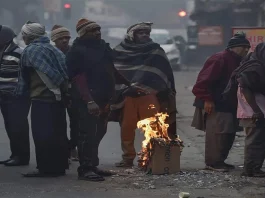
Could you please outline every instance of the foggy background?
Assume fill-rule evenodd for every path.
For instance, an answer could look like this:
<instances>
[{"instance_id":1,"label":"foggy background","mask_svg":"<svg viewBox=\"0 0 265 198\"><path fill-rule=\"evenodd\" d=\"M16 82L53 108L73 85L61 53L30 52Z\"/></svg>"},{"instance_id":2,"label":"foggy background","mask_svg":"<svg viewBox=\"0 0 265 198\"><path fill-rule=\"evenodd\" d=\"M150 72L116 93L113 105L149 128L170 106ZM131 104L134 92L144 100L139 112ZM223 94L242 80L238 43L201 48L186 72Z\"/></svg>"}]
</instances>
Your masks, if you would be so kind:
<instances>
[{"instance_id":1,"label":"foggy background","mask_svg":"<svg viewBox=\"0 0 265 198\"><path fill-rule=\"evenodd\" d=\"M113 33L116 34L117 38L107 38L111 28L125 28L137 22L146 21L154 22L154 28L161 28L169 30L172 36L181 40L185 46L182 59L183 64L196 64L201 65L208 56L216 52L225 48L228 41L232 34L231 28L235 26L251 27L264 26L264 21L265 17L264 10L264 0L0 0L0 24L11 26L18 34L22 25L28 20L39 22L45 25L48 33L54 24L58 24L66 26L71 32L74 38L76 35L75 26L78 20L82 17L98 22L102 27L103 38L109 42L114 46L121 40L120 35L124 30Z\"/></svg>"}]
</instances>

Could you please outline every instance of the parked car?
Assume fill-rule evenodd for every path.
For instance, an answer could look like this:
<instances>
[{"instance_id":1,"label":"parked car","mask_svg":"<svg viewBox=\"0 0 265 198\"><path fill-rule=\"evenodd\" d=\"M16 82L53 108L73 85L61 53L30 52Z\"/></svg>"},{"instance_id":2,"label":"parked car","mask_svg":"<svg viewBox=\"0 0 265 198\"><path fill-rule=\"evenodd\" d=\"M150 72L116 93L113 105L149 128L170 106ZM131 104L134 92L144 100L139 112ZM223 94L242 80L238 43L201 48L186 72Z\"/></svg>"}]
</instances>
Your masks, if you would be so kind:
<instances>
[{"instance_id":1,"label":"parked car","mask_svg":"<svg viewBox=\"0 0 265 198\"><path fill-rule=\"evenodd\" d=\"M164 29L153 29L150 36L151 36L152 40L160 45L164 50L170 62L171 66L173 70L180 71L181 69L181 59L180 52L174 40L171 36L168 30Z\"/></svg>"}]
</instances>

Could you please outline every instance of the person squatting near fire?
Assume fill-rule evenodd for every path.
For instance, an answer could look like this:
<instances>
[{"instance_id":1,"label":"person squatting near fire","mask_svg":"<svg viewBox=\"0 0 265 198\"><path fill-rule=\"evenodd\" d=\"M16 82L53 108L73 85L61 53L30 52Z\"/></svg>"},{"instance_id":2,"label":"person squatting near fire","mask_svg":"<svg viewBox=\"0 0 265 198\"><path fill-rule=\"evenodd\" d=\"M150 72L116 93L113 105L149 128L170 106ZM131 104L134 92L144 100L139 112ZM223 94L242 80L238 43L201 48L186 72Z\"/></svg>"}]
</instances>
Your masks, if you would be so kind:
<instances>
[{"instance_id":1,"label":"person squatting near fire","mask_svg":"<svg viewBox=\"0 0 265 198\"><path fill-rule=\"evenodd\" d=\"M21 56L22 50L13 40L16 36L12 29L6 26L0 26L0 65L1 63L0 72L0 107L4 120L5 128L10 141L11 156L8 160L0 161L0 164L3 164L7 166L14 166L29 165L30 155L29 128L28 119L27 119L30 107L30 100L27 93L25 93L19 97L16 97L14 94L17 84L19 72L19 63Z\"/></svg>"},{"instance_id":2,"label":"person squatting near fire","mask_svg":"<svg viewBox=\"0 0 265 198\"><path fill-rule=\"evenodd\" d=\"M236 132L238 128L238 123L236 118L237 104L237 99L236 94L232 95L228 100L223 100L222 94L226 87L233 71L239 66L242 59L248 52L250 47L250 44L244 33L236 33L230 40L227 47L224 51L215 54L208 58L198 76L196 83L193 88L192 92L196 96L194 106L196 107L192 125L197 129L206 131L205 150L205 160L206 168L210 170L221 171L227 171L236 167L233 166L224 162L227 158L234 141Z\"/></svg>"},{"instance_id":3,"label":"person squatting near fire","mask_svg":"<svg viewBox=\"0 0 265 198\"><path fill-rule=\"evenodd\" d=\"M67 110L70 122L70 131L69 150L70 148L69 158L74 161L78 161L78 155L76 147L77 147L78 137L78 122L77 117L74 111L75 110L73 107L72 109L70 105L68 107L67 105ZM60 25L54 25L51 32L51 41L53 41L54 42L56 47L61 50L64 54L67 54L71 46L69 45L70 37L71 39L70 32L67 28L66 28Z\"/></svg>"},{"instance_id":4,"label":"person squatting near fire","mask_svg":"<svg viewBox=\"0 0 265 198\"><path fill-rule=\"evenodd\" d=\"M258 177L265 177L265 173L261 170L265 157L265 121L264 117L265 113L265 43L259 43L256 48L254 52L249 54L242 62L240 67L233 72L231 79L224 93L224 98L229 98L229 95L237 93L238 100L237 117L239 121L240 126L244 127L246 133L245 144L244 170L241 176Z\"/></svg>"},{"instance_id":5,"label":"person squatting near fire","mask_svg":"<svg viewBox=\"0 0 265 198\"><path fill-rule=\"evenodd\" d=\"M176 106L175 95L176 93L173 72L170 64L164 51L159 44L153 42L150 37L152 23L146 22L138 23L128 28L125 38L118 46L114 48L114 52L115 66L121 74L125 76L132 83L144 90L140 92L135 89L128 89L124 92L122 87L118 88L117 91L122 91L123 93L113 106L113 111L116 116L113 116L110 121L116 121L120 122L121 130L121 145L123 153L121 161L115 164L118 167L131 167L136 156L136 152L134 147L135 133L137 126L137 122L148 117L153 117L156 113L161 112L168 113L169 117L166 121L169 125L168 132L170 136L175 136L177 131L176 126ZM154 105L154 109L149 105Z\"/></svg>"},{"instance_id":6,"label":"person squatting near fire","mask_svg":"<svg viewBox=\"0 0 265 198\"><path fill-rule=\"evenodd\" d=\"M103 181L105 176L111 176L111 172L98 169L99 162L98 153L99 144L106 133L109 113L109 108L113 97L115 93L115 84L124 84L128 86L131 86L130 82L117 72L113 64L112 55L112 51L108 44L103 40L101 38L101 27L96 22L81 18L76 25L76 30L79 36L75 40L69 52L67 53L66 60L68 70L68 74L72 85L72 96L71 94L73 108L77 109L78 122L79 126L78 150L80 166L78 168L78 177L80 180L95 181Z\"/></svg>"},{"instance_id":7,"label":"person squatting near fire","mask_svg":"<svg viewBox=\"0 0 265 198\"><path fill-rule=\"evenodd\" d=\"M32 105L31 110L31 123L33 139L35 144L35 151L38 171L30 172L22 175L26 177L52 177L65 175L65 170L68 169L68 147L66 123L66 116L65 107L62 99L67 89L67 85L68 79L65 62L65 55L58 49L50 44L50 40L45 34L45 27L39 23L29 22L22 27L21 32L24 41L27 46L22 53L20 65L21 69L18 85L16 92L18 96L22 95L29 90Z\"/></svg>"}]
</instances>

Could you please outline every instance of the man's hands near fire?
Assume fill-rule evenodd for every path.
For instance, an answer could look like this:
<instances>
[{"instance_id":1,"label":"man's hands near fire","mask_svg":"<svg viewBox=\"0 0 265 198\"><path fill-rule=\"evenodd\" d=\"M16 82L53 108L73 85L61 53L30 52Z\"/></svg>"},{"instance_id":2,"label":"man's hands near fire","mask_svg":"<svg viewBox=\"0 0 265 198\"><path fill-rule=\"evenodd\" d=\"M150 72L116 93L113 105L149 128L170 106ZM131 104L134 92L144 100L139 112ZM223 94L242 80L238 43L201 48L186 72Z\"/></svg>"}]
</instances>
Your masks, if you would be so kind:
<instances>
[{"instance_id":1,"label":"man's hands near fire","mask_svg":"<svg viewBox=\"0 0 265 198\"><path fill-rule=\"evenodd\" d=\"M88 112L93 115L98 116L99 116L100 112L100 108L99 107L95 102L96 101L92 101L87 103Z\"/></svg>"},{"instance_id":2,"label":"man's hands near fire","mask_svg":"<svg viewBox=\"0 0 265 198\"><path fill-rule=\"evenodd\" d=\"M211 101L205 101L204 105L204 109L207 114L209 114L213 113L215 108L215 104Z\"/></svg>"}]
</instances>

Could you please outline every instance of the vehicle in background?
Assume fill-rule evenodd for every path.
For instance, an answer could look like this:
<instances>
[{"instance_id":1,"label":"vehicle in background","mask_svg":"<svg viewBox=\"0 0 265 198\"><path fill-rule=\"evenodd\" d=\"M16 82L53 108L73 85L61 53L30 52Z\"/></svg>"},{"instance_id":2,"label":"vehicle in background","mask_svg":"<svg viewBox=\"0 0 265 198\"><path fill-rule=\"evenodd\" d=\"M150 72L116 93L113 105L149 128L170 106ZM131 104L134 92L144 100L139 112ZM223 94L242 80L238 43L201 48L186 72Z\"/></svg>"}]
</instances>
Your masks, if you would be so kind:
<instances>
[{"instance_id":1,"label":"vehicle in background","mask_svg":"<svg viewBox=\"0 0 265 198\"><path fill-rule=\"evenodd\" d=\"M176 44L174 39L171 36L168 30L164 29L153 29L150 36L154 42L158 43L164 50L170 62L171 66L173 70L180 71L181 69L181 59L180 52Z\"/></svg>"}]
</instances>

